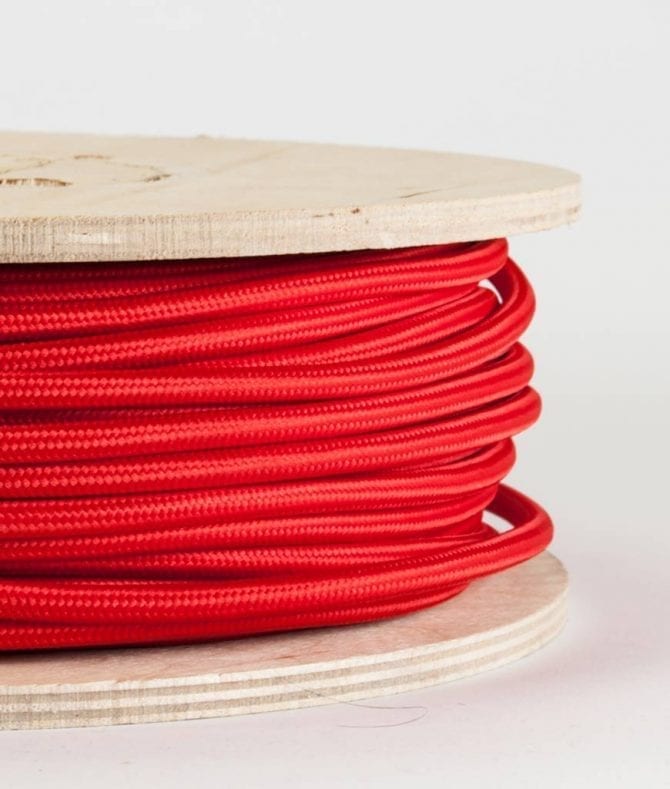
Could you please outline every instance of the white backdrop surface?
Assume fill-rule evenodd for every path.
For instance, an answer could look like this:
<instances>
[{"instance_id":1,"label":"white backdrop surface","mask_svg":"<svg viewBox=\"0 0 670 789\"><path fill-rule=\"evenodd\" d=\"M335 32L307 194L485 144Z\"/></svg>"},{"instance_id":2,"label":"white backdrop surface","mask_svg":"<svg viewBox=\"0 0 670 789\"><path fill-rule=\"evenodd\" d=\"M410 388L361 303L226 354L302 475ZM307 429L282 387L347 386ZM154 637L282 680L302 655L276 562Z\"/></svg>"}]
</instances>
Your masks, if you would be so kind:
<instances>
[{"instance_id":1,"label":"white backdrop surface","mask_svg":"<svg viewBox=\"0 0 670 789\"><path fill-rule=\"evenodd\" d=\"M53 3L26 0L3 7L3 41L0 50L0 129L189 135L198 134L340 142L464 151L540 161L577 170L584 176L584 215L577 226L512 240L512 250L535 286L539 311L525 339L537 359L536 384L546 403L541 422L518 440L519 460L510 480L548 507L558 528L553 549L572 573L571 619L560 640L515 665L458 683L373 702L242 718L109 729L0 733L1 775L5 787L143 786L338 786L657 787L670 783L668 701L670 651L668 557L670 543L667 507L670 425L668 197L670 184L668 100L670 6L663 0L542 3L341 0L330 4L303 1L63 0Z\"/></svg>"}]
</instances>

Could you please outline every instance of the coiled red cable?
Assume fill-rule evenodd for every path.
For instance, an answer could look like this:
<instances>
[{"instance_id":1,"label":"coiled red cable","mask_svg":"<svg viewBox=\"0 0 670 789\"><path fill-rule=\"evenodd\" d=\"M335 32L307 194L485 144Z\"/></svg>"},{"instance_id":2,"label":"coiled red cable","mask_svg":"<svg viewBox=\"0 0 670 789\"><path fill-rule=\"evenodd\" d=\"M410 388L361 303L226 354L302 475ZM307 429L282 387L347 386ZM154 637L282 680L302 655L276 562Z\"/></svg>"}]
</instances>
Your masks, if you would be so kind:
<instances>
[{"instance_id":1,"label":"coiled red cable","mask_svg":"<svg viewBox=\"0 0 670 789\"><path fill-rule=\"evenodd\" d=\"M452 597L474 579L507 568L540 552L551 540L551 520L535 503L500 483L515 459L511 437L537 419L540 399L529 386L533 361L518 341L534 310L533 292L501 240L397 250L182 262L0 266L0 650L185 641L371 620L415 610ZM513 528L499 533L483 521L485 508L507 520Z\"/></svg>"}]
</instances>

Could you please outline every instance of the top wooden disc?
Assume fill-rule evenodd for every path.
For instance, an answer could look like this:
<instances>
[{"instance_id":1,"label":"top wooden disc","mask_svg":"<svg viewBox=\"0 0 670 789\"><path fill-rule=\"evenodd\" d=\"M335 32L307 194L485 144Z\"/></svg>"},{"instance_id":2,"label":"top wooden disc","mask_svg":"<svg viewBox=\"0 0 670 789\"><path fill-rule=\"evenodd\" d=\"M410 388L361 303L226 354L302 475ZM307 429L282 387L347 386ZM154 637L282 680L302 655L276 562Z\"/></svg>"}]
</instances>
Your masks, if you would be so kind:
<instances>
[{"instance_id":1,"label":"top wooden disc","mask_svg":"<svg viewBox=\"0 0 670 789\"><path fill-rule=\"evenodd\" d=\"M397 247L485 239L550 228L574 220L579 208L579 177L570 171L531 163L448 153L198 137L190 139L18 133L1 133L0 138L0 262L98 261L239 256Z\"/></svg>"}]
</instances>

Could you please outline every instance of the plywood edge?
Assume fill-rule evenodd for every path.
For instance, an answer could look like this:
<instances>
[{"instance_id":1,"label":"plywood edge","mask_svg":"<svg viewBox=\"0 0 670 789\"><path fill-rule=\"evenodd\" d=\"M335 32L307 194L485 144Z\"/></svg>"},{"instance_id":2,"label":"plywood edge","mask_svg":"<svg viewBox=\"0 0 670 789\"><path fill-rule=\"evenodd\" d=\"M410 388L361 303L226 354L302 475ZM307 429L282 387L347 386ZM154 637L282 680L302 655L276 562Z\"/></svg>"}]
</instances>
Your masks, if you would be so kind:
<instances>
[{"instance_id":1,"label":"plywood edge","mask_svg":"<svg viewBox=\"0 0 670 789\"><path fill-rule=\"evenodd\" d=\"M355 209L346 208L333 210L326 222L317 221L309 211L292 212L266 211L263 216L245 213L180 216L122 217L103 219L82 216L47 222L36 220L17 220L0 227L0 263L112 261L273 255L368 249L385 249L502 237L545 230L576 221L579 213L578 187L568 186L538 197L531 195L511 202L495 200L463 201L446 218L441 203L427 203L404 209L399 217L386 207L369 206L355 208L358 218L355 223L348 221L346 232L341 232L337 222Z\"/></svg>"}]
</instances>

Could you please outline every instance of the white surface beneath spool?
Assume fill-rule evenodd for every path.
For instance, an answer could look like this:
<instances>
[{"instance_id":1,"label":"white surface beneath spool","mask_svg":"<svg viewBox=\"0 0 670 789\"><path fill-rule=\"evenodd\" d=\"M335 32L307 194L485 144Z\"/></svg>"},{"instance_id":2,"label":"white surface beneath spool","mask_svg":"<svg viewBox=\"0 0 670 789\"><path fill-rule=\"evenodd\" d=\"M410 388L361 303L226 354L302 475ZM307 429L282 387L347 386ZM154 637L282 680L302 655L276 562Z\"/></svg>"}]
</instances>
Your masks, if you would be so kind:
<instances>
[{"instance_id":1,"label":"white surface beneath spool","mask_svg":"<svg viewBox=\"0 0 670 789\"><path fill-rule=\"evenodd\" d=\"M560 562L547 552L521 565L476 582L458 597L426 610L378 623L286 633L197 645L153 648L128 648L0 656L0 729L22 729L152 722L222 716L311 706L364 699L428 686L482 672L521 658L551 640L560 630L566 617L567 574Z\"/></svg>"}]
</instances>

